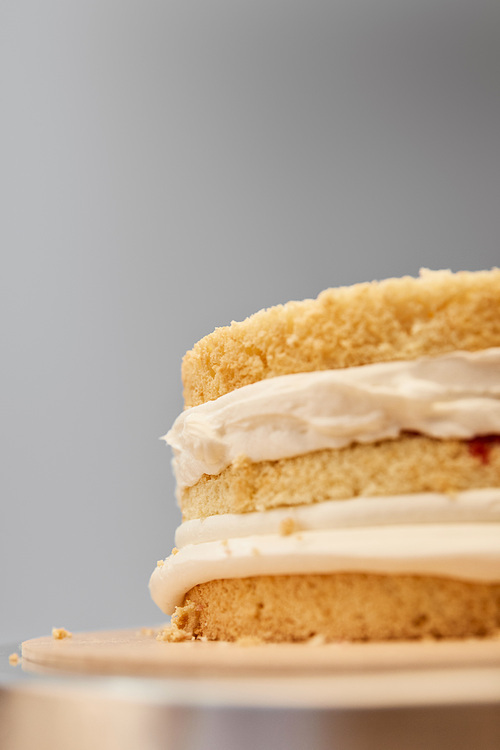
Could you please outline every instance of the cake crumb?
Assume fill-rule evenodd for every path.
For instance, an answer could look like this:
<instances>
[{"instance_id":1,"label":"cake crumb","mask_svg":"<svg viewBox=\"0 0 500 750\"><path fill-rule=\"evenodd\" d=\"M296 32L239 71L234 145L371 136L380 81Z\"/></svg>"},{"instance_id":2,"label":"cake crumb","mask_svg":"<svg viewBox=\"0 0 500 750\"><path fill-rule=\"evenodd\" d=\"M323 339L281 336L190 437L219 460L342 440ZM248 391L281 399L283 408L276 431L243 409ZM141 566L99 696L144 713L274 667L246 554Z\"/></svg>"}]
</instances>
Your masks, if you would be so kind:
<instances>
[{"instance_id":1,"label":"cake crumb","mask_svg":"<svg viewBox=\"0 0 500 750\"><path fill-rule=\"evenodd\" d=\"M174 624L166 627L157 634L156 640L164 642L182 642L194 639L193 636L183 629L179 628Z\"/></svg>"},{"instance_id":2,"label":"cake crumb","mask_svg":"<svg viewBox=\"0 0 500 750\"><path fill-rule=\"evenodd\" d=\"M292 517L287 517L280 522L279 531L280 535L285 536L291 535L297 530L297 526L295 521Z\"/></svg>"},{"instance_id":3,"label":"cake crumb","mask_svg":"<svg viewBox=\"0 0 500 750\"><path fill-rule=\"evenodd\" d=\"M19 663L20 659L19 655L15 652L10 654L8 658L9 662L10 665L15 666Z\"/></svg>"},{"instance_id":4,"label":"cake crumb","mask_svg":"<svg viewBox=\"0 0 500 750\"><path fill-rule=\"evenodd\" d=\"M200 608L195 605L194 602L188 601L182 606L176 607L171 619L171 624L166 626L161 629L156 637L157 641L176 642L180 642L190 640L195 640L195 634L199 621L199 614Z\"/></svg>"},{"instance_id":5,"label":"cake crumb","mask_svg":"<svg viewBox=\"0 0 500 750\"><path fill-rule=\"evenodd\" d=\"M231 465L233 468L238 469L251 462L247 455L243 453L239 453L232 462Z\"/></svg>"},{"instance_id":6,"label":"cake crumb","mask_svg":"<svg viewBox=\"0 0 500 750\"><path fill-rule=\"evenodd\" d=\"M324 635L318 633L313 636L306 641L307 645L316 646L321 646L325 644L326 643L326 639Z\"/></svg>"},{"instance_id":7,"label":"cake crumb","mask_svg":"<svg viewBox=\"0 0 500 750\"><path fill-rule=\"evenodd\" d=\"M145 636L149 636L151 637L155 635L157 631L153 628L149 627L142 627L140 631L140 634Z\"/></svg>"},{"instance_id":8,"label":"cake crumb","mask_svg":"<svg viewBox=\"0 0 500 750\"><path fill-rule=\"evenodd\" d=\"M158 560L157 563L157 567L163 567L164 563L164 560Z\"/></svg>"},{"instance_id":9,"label":"cake crumb","mask_svg":"<svg viewBox=\"0 0 500 750\"><path fill-rule=\"evenodd\" d=\"M200 608L196 606L194 602L188 600L182 607L176 607L172 618L172 622L175 622L179 628L185 629L189 631L193 634L198 624Z\"/></svg>"},{"instance_id":10,"label":"cake crumb","mask_svg":"<svg viewBox=\"0 0 500 750\"><path fill-rule=\"evenodd\" d=\"M173 555L174 555L178 554L179 550L177 547L173 547L171 553Z\"/></svg>"},{"instance_id":11,"label":"cake crumb","mask_svg":"<svg viewBox=\"0 0 500 750\"><path fill-rule=\"evenodd\" d=\"M221 541L221 544L224 548L226 555L231 555L232 553L230 548L229 547L229 543L227 539L225 539Z\"/></svg>"},{"instance_id":12,"label":"cake crumb","mask_svg":"<svg viewBox=\"0 0 500 750\"><path fill-rule=\"evenodd\" d=\"M253 556L259 556L261 555L261 551L256 547L253 547L251 551Z\"/></svg>"},{"instance_id":13,"label":"cake crumb","mask_svg":"<svg viewBox=\"0 0 500 750\"><path fill-rule=\"evenodd\" d=\"M70 638L72 637L72 633L68 631L64 628L53 628L52 631L52 637L56 640L61 640L66 638Z\"/></svg>"},{"instance_id":14,"label":"cake crumb","mask_svg":"<svg viewBox=\"0 0 500 750\"><path fill-rule=\"evenodd\" d=\"M177 642L191 641L194 640L194 636L190 633L183 629L178 627L176 623L174 623L162 629L156 636L156 640L164 642L168 642L172 643Z\"/></svg>"},{"instance_id":15,"label":"cake crumb","mask_svg":"<svg viewBox=\"0 0 500 750\"><path fill-rule=\"evenodd\" d=\"M241 638L237 639L236 643L240 646L245 647L249 647L257 645L261 645L264 641L257 636L242 636Z\"/></svg>"}]
</instances>

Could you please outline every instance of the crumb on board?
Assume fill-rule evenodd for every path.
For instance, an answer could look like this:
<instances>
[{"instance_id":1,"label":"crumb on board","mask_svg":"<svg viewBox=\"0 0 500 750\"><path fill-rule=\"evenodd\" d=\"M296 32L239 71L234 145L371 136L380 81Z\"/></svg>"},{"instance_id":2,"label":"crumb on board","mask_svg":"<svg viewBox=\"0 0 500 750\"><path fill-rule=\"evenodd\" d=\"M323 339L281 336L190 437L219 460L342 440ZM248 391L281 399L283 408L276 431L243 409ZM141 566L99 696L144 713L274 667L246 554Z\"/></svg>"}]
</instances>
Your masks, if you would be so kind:
<instances>
[{"instance_id":1,"label":"crumb on board","mask_svg":"<svg viewBox=\"0 0 500 750\"><path fill-rule=\"evenodd\" d=\"M68 631L64 628L53 628L52 631L52 635L53 639L57 640L61 640L66 638L70 638L72 637L72 633Z\"/></svg>"},{"instance_id":2,"label":"crumb on board","mask_svg":"<svg viewBox=\"0 0 500 750\"><path fill-rule=\"evenodd\" d=\"M151 627L142 627L140 631L140 634L145 636L149 636L151 637L156 635L157 634L157 630Z\"/></svg>"},{"instance_id":3,"label":"crumb on board","mask_svg":"<svg viewBox=\"0 0 500 750\"><path fill-rule=\"evenodd\" d=\"M287 536L293 534L297 529L297 525L293 518L289 517L285 517L280 523L279 529L279 533L283 536Z\"/></svg>"},{"instance_id":4,"label":"crumb on board","mask_svg":"<svg viewBox=\"0 0 500 750\"><path fill-rule=\"evenodd\" d=\"M14 652L10 654L8 658L9 662L10 665L15 666L20 662L20 658L18 654Z\"/></svg>"},{"instance_id":5,"label":"crumb on board","mask_svg":"<svg viewBox=\"0 0 500 750\"><path fill-rule=\"evenodd\" d=\"M192 634L183 629L178 627L176 623L171 624L173 625L169 625L160 630L156 637L156 640L171 643L176 642L191 641L195 640Z\"/></svg>"},{"instance_id":6,"label":"crumb on board","mask_svg":"<svg viewBox=\"0 0 500 750\"><path fill-rule=\"evenodd\" d=\"M306 641L307 645L316 646L321 646L325 644L326 643L326 639L324 635L318 633L313 636Z\"/></svg>"},{"instance_id":7,"label":"crumb on board","mask_svg":"<svg viewBox=\"0 0 500 750\"><path fill-rule=\"evenodd\" d=\"M179 642L196 639L196 632L199 621L199 607L189 600L182 606L176 607L171 619L171 624L167 625L161 629L156 637L158 641L175 642Z\"/></svg>"}]
</instances>

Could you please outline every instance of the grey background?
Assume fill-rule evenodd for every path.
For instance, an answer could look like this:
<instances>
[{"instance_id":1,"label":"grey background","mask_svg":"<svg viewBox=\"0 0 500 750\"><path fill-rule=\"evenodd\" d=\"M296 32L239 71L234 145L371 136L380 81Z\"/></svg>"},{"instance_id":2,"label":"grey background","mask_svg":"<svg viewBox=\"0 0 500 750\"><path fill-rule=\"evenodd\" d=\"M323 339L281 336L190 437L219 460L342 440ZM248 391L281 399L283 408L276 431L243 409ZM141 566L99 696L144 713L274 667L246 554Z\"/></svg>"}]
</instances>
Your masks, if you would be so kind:
<instances>
[{"instance_id":1,"label":"grey background","mask_svg":"<svg viewBox=\"0 0 500 750\"><path fill-rule=\"evenodd\" d=\"M185 351L212 329L269 305L315 295L324 287L417 272L420 266L479 269L500 263L500 4L493 2L349 0L342 1L212 0L87 0L0 0L1 411L0 640L17 640L50 632L52 625L78 629L136 626L165 620L150 600L146 583L157 559L169 553L178 519L167 448L159 441L181 408L180 360Z\"/></svg>"}]
</instances>

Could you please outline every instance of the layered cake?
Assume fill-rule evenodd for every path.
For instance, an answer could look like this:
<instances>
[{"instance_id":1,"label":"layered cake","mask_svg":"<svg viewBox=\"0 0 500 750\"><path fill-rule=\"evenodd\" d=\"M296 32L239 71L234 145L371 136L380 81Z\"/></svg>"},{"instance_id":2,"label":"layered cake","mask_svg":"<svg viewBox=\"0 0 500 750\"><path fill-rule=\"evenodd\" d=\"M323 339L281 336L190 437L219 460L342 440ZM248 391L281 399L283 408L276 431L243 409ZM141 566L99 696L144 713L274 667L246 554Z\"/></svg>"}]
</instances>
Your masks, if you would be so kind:
<instances>
[{"instance_id":1,"label":"layered cake","mask_svg":"<svg viewBox=\"0 0 500 750\"><path fill-rule=\"evenodd\" d=\"M422 271L418 279L407 277L326 290L318 298L271 307L204 337L183 359L185 408L165 438L173 448L178 498L183 517L171 556L159 562L149 582L153 599L165 613L175 615L165 638L202 638L233 641L253 637L264 641L347 640L490 637L500 632L500 270L478 272Z\"/></svg>"}]
</instances>

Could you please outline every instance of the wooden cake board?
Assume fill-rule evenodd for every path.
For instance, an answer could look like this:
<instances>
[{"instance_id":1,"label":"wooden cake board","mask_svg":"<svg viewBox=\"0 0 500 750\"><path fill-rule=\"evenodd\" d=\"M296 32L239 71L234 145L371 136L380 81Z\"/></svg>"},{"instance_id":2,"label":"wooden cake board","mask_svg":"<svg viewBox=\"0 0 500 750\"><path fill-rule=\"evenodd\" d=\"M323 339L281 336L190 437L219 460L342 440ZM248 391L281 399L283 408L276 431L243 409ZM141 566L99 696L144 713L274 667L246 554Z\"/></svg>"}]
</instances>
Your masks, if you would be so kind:
<instances>
[{"instance_id":1,"label":"wooden cake board","mask_svg":"<svg viewBox=\"0 0 500 750\"><path fill-rule=\"evenodd\" d=\"M220 699L230 703L261 703L308 707L364 707L455 704L462 702L500 702L500 640L429 641L379 643L314 643L245 645L237 643L193 641L170 643L156 640L157 627L111 631L76 633L70 638L41 637L24 642L22 646L23 670L46 674L68 674L168 678L176 680L180 698L187 683L196 686L197 694L203 689L203 682L225 687Z\"/></svg>"}]
</instances>

